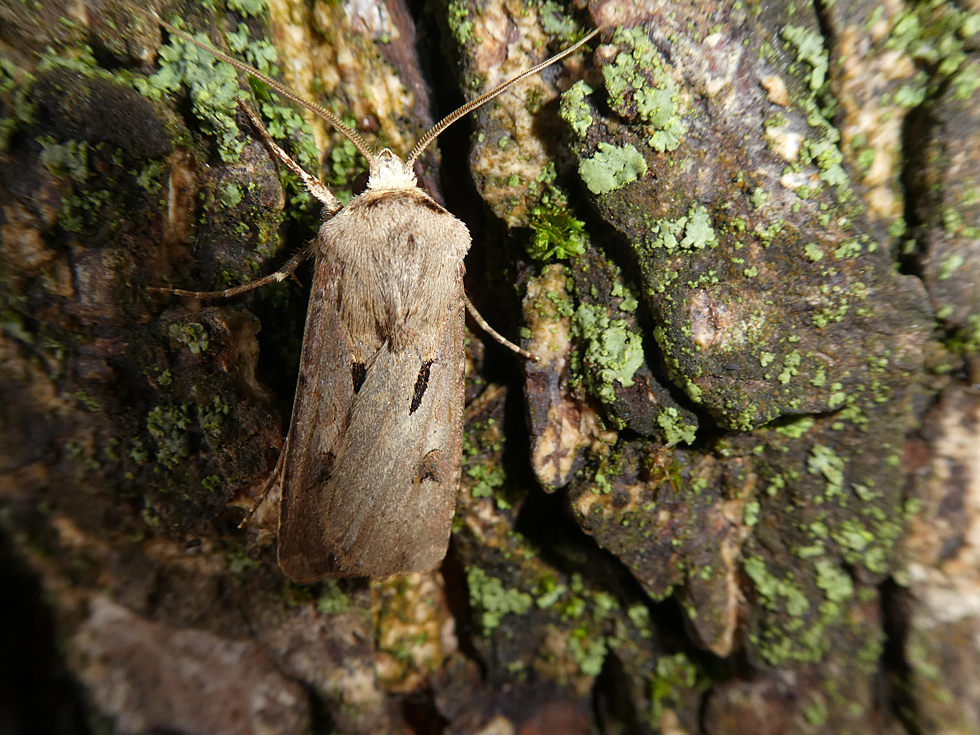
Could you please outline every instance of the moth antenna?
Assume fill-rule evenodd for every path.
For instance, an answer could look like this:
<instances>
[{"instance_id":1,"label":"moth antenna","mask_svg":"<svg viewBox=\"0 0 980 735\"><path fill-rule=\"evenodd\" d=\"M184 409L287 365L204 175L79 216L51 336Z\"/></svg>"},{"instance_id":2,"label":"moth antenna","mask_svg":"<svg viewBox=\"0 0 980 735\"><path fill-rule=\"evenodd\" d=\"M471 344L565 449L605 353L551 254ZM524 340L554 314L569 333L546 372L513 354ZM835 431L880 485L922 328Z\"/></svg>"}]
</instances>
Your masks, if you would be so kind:
<instances>
[{"instance_id":1,"label":"moth antenna","mask_svg":"<svg viewBox=\"0 0 980 735\"><path fill-rule=\"evenodd\" d=\"M600 26L587 34L577 42L568 48L510 79L464 105L437 123L424 134L414 147L406 160L406 165L410 170L416 161L428 146L448 127L462 117L490 101L513 85L522 80L537 73L551 65L560 61L576 51L602 31L605 26Z\"/></svg>"},{"instance_id":2,"label":"moth antenna","mask_svg":"<svg viewBox=\"0 0 980 735\"><path fill-rule=\"evenodd\" d=\"M233 57L194 38L190 35L156 16L155 20L171 34L176 36L221 60L232 65L239 70L264 83L280 95L307 109L330 124L354 145L360 154L371 164L375 159L373 152L358 132L346 125L335 114L316 103L307 100L267 75Z\"/></svg>"}]
</instances>

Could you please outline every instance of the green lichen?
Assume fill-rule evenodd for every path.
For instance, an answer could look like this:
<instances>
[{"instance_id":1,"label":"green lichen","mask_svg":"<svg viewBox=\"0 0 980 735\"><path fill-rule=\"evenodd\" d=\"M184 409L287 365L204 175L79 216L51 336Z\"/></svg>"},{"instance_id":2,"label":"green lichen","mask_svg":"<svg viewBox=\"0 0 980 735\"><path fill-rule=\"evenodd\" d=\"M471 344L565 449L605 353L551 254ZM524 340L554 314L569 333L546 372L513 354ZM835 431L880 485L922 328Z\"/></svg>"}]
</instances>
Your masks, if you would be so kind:
<instances>
[{"instance_id":1,"label":"green lichen","mask_svg":"<svg viewBox=\"0 0 980 735\"><path fill-rule=\"evenodd\" d=\"M618 307L620 311L629 313L635 311L639 305L639 302L631 290L621 282L616 282L611 290L611 296L622 298L622 300Z\"/></svg>"},{"instance_id":2,"label":"green lichen","mask_svg":"<svg viewBox=\"0 0 980 735\"><path fill-rule=\"evenodd\" d=\"M699 202L691 205L687 214L676 219L661 218L652 223L647 239L647 247L654 249L663 248L669 252L682 251L694 252L709 247L716 247L718 243L717 236L712 226L710 213Z\"/></svg>"},{"instance_id":3,"label":"green lichen","mask_svg":"<svg viewBox=\"0 0 980 735\"><path fill-rule=\"evenodd\" d=\"M69 176L75 183L82 184L90 178L89 163L91 148L86 142L69 141L63 144L56 142L53 138L46 136L41 136L36 141L41 144L42 149L38 157L38 162L47 168L50 173L55 176Z\"/></svg>"},{"instance_id":4,"label":"green lichen","mask_svg":"<svg viewBox=\"0 0 980 735\"><path fill-rule=\"evenodd\" d=\"M813 262L819 262L824 256L824 251L815 243L809 242L804 247L804 251L808 259Z\"/></svg>"},{"instance_id":5,"label":"green lichen","mask_svg":"<svg viewBox=\"0 0 980 735\"><path fill-rule=\"evenodd\" d=\"M651 677L650 690L651 705L648 720L651 725L659 730L664 714L668 708L676 707L682 700L684 692L695 687L699 681L697 669L684 653L671 654L658 657L654 673Z\"/></svg>"},{"instance_id":6,"label":"green lichen","mask_svg":"<svg viewBox=\"0 0 980 735\"><path fill-rule=\"evenodd\" d=\"M172 34L169 44L159 50L160 70L150 77L134 79L134 87L143 95L154 100L161 100L165 94L172 94L184 87L189 87L192 109L205 131L217 135L219 155L226 162L237 162L244 147L244 139L240 138L236 120L237 108L236 99L243 96L235 67L225 62L216 60L214 56ZM205 34L196 34L195 38L205 45L211 45Z\"/></svg>"},{"instance_id":7,"label":"green lichen","mask_svg":"<svg viewBox=\"0 0 980 735\"><path fill-rule=\"evenodd\" d=\"M227 0L228 8L247 16L259 16L268 11L267 0Z\"/></svg>"},{"instance_id":8,"label":"green lichen","mask_svg":"<svg viewBox=\"0 0 980 735\"><path fill-rule=\"evenodd\" d=\"M484 635L488 635L499 626L503 616L511 613L521 615L527 612L535 602L532 596L526 592L512 589L505 589L500 579L489 575L478 567L469 567L466 572L470 601L474 611L478 612Z\"/></svg>"},{"instance_id":9,"label":"green lichen","mask_svg":"<svg viewBox=\"0 0 980 735\"><path fill-rule=\"evenodd\" d=\"M574 133L580 140L584 139L593 120L591 109L586 101L586 97L595 91L583 80L579 80L563 93L561 97L559 112L560 116L571 128Z\"/></svg>"},{"instance_id":10,"label":"green lichen","mask_svg":"<svg viewBox=\"0 0 980 735\"><path fill-rule=\"evenodd\" d=\"M321 592L316 601L316 607L319 612L324 615L336 615L346 612L350 604L348 596L340 589L336 580L327 579L322 582Z\"/></svg>"},{"instance_id":11,"label":"green lichen","mask_svg":"<svg viewBox=\"0 0 980 735\"><path fill-rule=\"evenodd\" d=\"M641 335L630 330L624 320L610 319L603 309L583 303L575 313L572 322L573 335L586 344L582 359L587 365L594 366L586 380L594 392L603 402L612 403L615 399L614 382L628 388L633 385L633 375L643 363L644 359Z\"/></svg>"},{"instance_id":12,"label":"green lichen","mask_svg":"<svg viewBox=\"0 0 980 735\"><path fill-rule=\"evenodd\" d=\"M158 445L157 462L170 469L176 467L182 460L190 455L190 437L188 430L193 422L192 407L189 403L169 406L158 406L150 411L146 420L146 428Z\"/></svg>"},{"instance_id":13,"label":"green lichen","mask_svg":"<svg viewBox=\"0 0 980 735\"><path fill-rule=\"evenodd\" d=\"M657 423L664 432L665 439L668 444L675 444L682 441L689 445L694 442L697 425L684 423L681 418L681 413L675 408L669 407L661 410L657 416Z\"/></svg>"},{"instance_id":14,"label":"green lichen","mask_svg":"<svg viewBox=\"0 0 980 735\"><path fill-rule=\"evenodd\" d=\"M604 141L599 143L597 152L590 158L580 160L578 170L583 181L594 194L604 194L621 188L637 180L647 172L646 160L631 143L623 147L616 147Z\"/></svg>"},{"instance_id":15,"label":"green lichen","mask_svg":"<svg viewBox=\"0 0 980 735\"><path fill-rule=\"evenodd\" d=\"M743 560L743 567L746 573L753 583L759 596L760 604L767 609L774 611L784 611L792 617L799 617L807 613L810 609L810 604L801 586L791 579L791 575L784 578L777 577L768 570L764 561L760 556L750 555Z\"/></svg>"},{"instance_id":16,"label":"green lichen","mask_svg":"<svg viewBox=\"0 0 980 735\"><path fill-rule=\"evenodd\" d=\"M170 324L167 329L167 334L174 343L180 344L186 346L192 354L197 355L206 352L209 346L209 335L204 325L194 322L184 324L176 323Z\"/></svg>"},{"instance_id":17,"label":"green lichen","mask_svg":"<svg viewBox=\"0 0 980 735\"><path fill-rule=\"evenodd\" d=\"M798 60L805 62L812 68L808 78L809 86L813 92L819 91L825 84L829 67L828 53L824 46L823 39L817 32L801 27L787 25L781 31L781 37L796 48Z\"/></svg>"},{"instance_id":18,"label":"green lichen","mask_svg":"<svg viewBox=\"0 0 980 735\"><path fill-rule=\"evenodd\" d=\"M827 560L819 559L815 562L814 573L816 586L822 590L826 599L814 609L807 601L802 587L795 583L792 573L779 577L767 570L763 558L750 554L743 563L746 573L755 585L761 607L773 613L757 631L750 634L749 639L758 649L761 656L773 666L781 666L790 661L806 663L814 663L822 660L832 639L828 634L828 629L838 624L847 610L843 603L851 598L854 589L849 577Z\"/></svg>"},{"instance_id":19,"label":"green lichen","mask_svg":"<svg viewBox=\"0 0 980 735\"><path fill-rule=\"evenodd\" d=\"M975 62L965 66L953 77L952 81L953 95L956 100L969 101L980 87L980 63Z\"/></svg>"},{"instance_id":20,"label":"green lichen","mask_svg":"<svg viewBox=\"0 0 980 735\"><path fill-rule=\"evenodd\" d=\"M844 571L827 559L821 559L815 562L816 577L815 582L816 586L823 591L827 600L833 603L845 602L854 596L854 585L850 576Z\"/></svg>"},{"instance_id":21,"label":"green lichen","mask_svg":"<svg viewBox=\"0 0 980 735\"><path fill-rule=\"evenodd\" d=\"M580 28L566 8L553 0L546 0L540 5L539 12L542 26L546 32L568 44L572 43L580 34Z\"/></svg>"},{"instance_id":22,"label":"green lichen","mask_svg":"<svg viewBox=\"0 0 980 735\"><path fill-rule=\"evenodd\" d=\"M828 447L818 444L812 448L807 460L807 471L811 474L823 476L827 482L825 496L829 498L842 493L845 461Z\"/></svg>"},{"instance_id":23,"label":"green lichen","mask_svg":"<svg viewBox=\"0 0 980 735\"><path fill-rule=\"evenodd\" d=\"M450 30L458 43L465 46L475 39L473 34L474 24L469 18L469 11L467 5L460 0L453 0L448 4L447 11L447 20Z\"/></svg>"},{"instance_id":24,"label":"green lichen","mask_svg":"<svg viewBox=\"0 0 980 735\"><path fill-rule=\"evenodd\" d=\"M537 596L535 601L538 608L543 609L550 607L559 601L569 588L566 585L558 583L557 579L552 575L548 575L538 585Z\"/></svg>"},{"instance_id":25,"label":"green lichen","mask_svg":"<svg viewBox=\"0 0 980 735\"><path fill-rule=\"evenodd\" d=\"M578 665L581 672L589 676L598 676L602 668L608 649L605 637L595 637L589 640L586 631L578 630L568 639L568 648L573 659Z\"/></svg>"},{"instance_id":26,"label":"green lichen","mask_svg":"<svg viewBox=\"0 0 980 735\"><path fill-rule=\"evenodd\" d=\"M8 59L0 57L0 94L7 95L6 106L0 119L0 151L6 151L14 132L30 125L35 118L37 103L31 92L35 76L21 71Z\"/></svg>"},{"instance_id":27,"label":"green lichen","mask_svg":"<svg viewBox=\"0 0 980 735\"><path fill-rule=\"evenodd\" d=\"M241 187L235 183L230 183L225 186L220 195L220 200L223 205L227 207L234 207L242 201L243 197L243 193Z\"/></svg>"},{"instance_id":28,"label":"green lichen","mask_svg":"<svg viewBox=\"0 0 980 735\"><path fill-rule=\"evenodd\" d=\"M960 254L954 254L945 258L941 263L937 275L937 280L942 281L949 279L965 262L964 256Z\"/></svg>"},{"instance_id":29,"label":"green lichen","mask_svg":"<svg viewBox=\"0 0 980 735\"><path fill-rule=\"evenodd\" d=\"M477 481L471 492L472 497L477 498L492 497L494 489L503 486L506 480L506 474L503 468L499 467L489 467L481 464L467 469L467 475Z\"/></svg>"},{"instance_id":30,"label":"green lichen","mask_svg":"<svg viewBox=\"0 0 980 735\"><path fill-rule=\"evenodd\" d=\"M815 420L809 417L802 417L787 424L775 428L776 432L788 438L795 439L799 439L815 426Z\"/></svg>"},{"instance_id":31,"label":"green lichen","mask_svg":"<svg viewBox=\"0 0 980 735\"><path fill-rule=\"evenodd\" d=\"M220 395L215 395L210 405L202 405L198 407L198 425L210 439L216 440L221 437L224 420L230 411L230 406L222 399Z\"/></svg>"},{"instance_id":32,"label":"green lichen","mask_svg":"<svg viewBox=\"0 0 980 735\"><path fill-rule=\"evenodd\" d=\"M671 74L658 50L642 27L636 27L631 29L618 29L613 36L613 43L624 48L613 61L602 68L610 105L620 114L629 116L634 105L638 115L647 125L650 146L660 152L671 151L677 148L685 132L685 126L678 113L680 105L680 95Z\"/></svg>"}]
</instances>

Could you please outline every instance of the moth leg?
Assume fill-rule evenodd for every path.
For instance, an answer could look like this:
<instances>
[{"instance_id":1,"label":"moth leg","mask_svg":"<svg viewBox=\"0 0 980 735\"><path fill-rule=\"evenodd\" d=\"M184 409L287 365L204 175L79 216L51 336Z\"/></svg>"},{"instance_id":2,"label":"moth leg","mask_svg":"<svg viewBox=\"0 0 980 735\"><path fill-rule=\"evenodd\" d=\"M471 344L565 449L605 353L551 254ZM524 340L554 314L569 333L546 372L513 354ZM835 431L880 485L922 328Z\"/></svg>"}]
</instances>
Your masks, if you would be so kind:
<instances>
[{"instance_id":1,"label":"moth leg","mask_svg":"<svg viewBox=\"0 0 980 735\"><path fill-rule=\"evenodd\" d=\"M248 118L263 140L265 144L274 155L302 181L310 193L320 201L325 206L324 219L331 217L343 207L339 201L326 186L314 176L307 172L273 140L261 120L243 100L236 98L239 107Z\"/></svg>"},{"instance_id":2,"label":"moth leg","mask_svg":"<svg viewBox=\"0 0 980 735\"><path fill-rule=\"evenodd\" d=\"M244 528L267 498L273 487L280 481L283 464L286 453L285 449L283 449L271 476L265 485L261 494L248 511L243 519L238 526L239 529Z\"/></svg>"},{"instance_id":3,"label":"moth leg","mask_svg":"<svg viewBox=\"0 0 980 735\"><path fill-rule=\"evenodd\" d=\"M293 274L296 269L309 255L308 250L304 249L295 254L276 272L242 285L219 291L200 291L155 287L147 287L148 292L171 294L186 297L202 299L216 299L229 298L258 288L273 282L281 282Z\"/></svg>"},{"instance_id":4,"label":"moth leg","mask_svg":"<svg viewBox=\"0 0 980 735\"><path fill-rule=\"evenodd\" d=\"M508 340L493 329L479 313L468 297L464 293L464 299L467 310L471 316L483 330L501 344L516 353L533 362L538 362L539 358L532 353L521 348Z\"/></svg>"}]
</instances>

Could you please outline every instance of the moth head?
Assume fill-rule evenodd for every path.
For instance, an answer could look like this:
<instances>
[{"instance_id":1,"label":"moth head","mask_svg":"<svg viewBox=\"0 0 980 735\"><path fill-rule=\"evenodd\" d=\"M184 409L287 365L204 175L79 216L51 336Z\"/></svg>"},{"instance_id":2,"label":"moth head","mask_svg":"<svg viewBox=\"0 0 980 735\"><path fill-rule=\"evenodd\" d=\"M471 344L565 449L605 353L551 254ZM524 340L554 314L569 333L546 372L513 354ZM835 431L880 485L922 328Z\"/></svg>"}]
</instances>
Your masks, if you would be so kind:
<instances>
[{"instance_id":1,"label":"moth head","mask_svg":"<svg viewBox=\"0 0 980 735\"><path fill-rule=\"evenodd\" d=\"M418 186L417 178L412 167L387 148L383 148L376 156L369 159L370 168L367 183L367 190L385 190L414 188Z\"/></svg>"}]
</instances>

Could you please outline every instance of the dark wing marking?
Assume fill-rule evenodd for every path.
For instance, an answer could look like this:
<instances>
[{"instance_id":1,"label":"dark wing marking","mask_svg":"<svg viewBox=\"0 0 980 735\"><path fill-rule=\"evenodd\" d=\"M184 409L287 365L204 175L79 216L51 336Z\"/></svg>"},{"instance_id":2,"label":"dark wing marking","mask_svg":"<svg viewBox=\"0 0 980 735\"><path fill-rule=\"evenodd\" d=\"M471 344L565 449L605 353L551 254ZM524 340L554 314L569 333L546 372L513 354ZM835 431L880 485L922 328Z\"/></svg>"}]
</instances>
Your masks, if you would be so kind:
<instances>
[{"instance_id":1,"label":"dark wing marking","mask_svg":"<svg viewBox=\"0 0 980 735\"><path fill-rule=\"evenodd\" d=\"M411 415L420 407L427 388L431 373L432 360L422 362L416 381L413 392L413 396L409 412Z\"/></svg>"}]
</instances>

